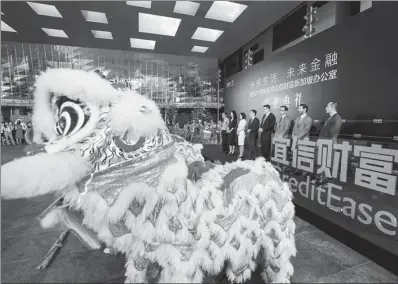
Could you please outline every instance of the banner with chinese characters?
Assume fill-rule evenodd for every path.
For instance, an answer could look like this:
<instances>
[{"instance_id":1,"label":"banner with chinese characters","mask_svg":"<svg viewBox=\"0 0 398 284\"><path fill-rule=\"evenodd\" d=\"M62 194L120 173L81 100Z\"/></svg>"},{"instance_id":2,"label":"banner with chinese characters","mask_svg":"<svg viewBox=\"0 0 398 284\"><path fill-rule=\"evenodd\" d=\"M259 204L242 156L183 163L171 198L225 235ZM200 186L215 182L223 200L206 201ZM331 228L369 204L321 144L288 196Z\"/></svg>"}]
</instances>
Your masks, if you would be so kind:
<instances>
[{"instance_id":1,"label":"banner with chinese characters","mask_svg":"<svg viewBox=\"0 0 398 284\"><path fill-rule=\"evenodd\" d=\"M266 51L268 45L264 45L264 60L227 78L225 86L225 103L226 111L244 112L248 114L251 109L256 109L262 117L262 107L265 103L270 105L274 114L279 118L279 108L283 105L289 108L288 116L296 118L299 104L308 104L308 114L315 123L325 121L325 107L329 101L337 101L339 105L338 111L340 115L350 126L342 129L344 134L353 133L359 133L369 136L393 136L398 134L392 134L396 124L386 130L380 126L376 125L377 129L368 126L374 121L380 121L388 123L398 123L398 97L396 93L396 79L398 75L396 60L396 52L398 48L398 41L387 33L376 32L392 25L391 20L398 24L398 20L389 18L389 10L382 5L378 5L368 11L352 17L346 21L282 51L278 52Z\"/></svg>"},{"instance_id":2,"label":"banner with chinese characters","mask_svg":"<svg viewBox=\"0 0 398 284\"><path fill-rule=\"evenodd\" d=\"M397 183L398 173L398 144L378 143L365 141L345 140L339 140L334 144L332 140L314 139L299 140L288 138L274 138L272 144L273 151L271 161L280 173L283 181L289 183L291 190L294 194L294 202L299 205L333 222L365 239L398 255L398 231L397 227L398 209Z\"/></svg>"}]
</instances>

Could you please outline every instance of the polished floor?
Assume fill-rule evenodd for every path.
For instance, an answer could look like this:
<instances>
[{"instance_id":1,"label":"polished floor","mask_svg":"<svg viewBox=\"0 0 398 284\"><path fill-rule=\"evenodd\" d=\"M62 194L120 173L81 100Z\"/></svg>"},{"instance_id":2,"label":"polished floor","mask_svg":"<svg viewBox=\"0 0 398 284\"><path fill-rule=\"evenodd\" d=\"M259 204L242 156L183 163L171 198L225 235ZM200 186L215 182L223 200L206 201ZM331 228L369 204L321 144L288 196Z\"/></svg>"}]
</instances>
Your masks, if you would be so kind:
<instances>
[{"instance_id":1,"label":"polished floor","mask_svg":"<svg viewBox=\"0 0 398 284\"><path fill-rule=\"evenodd\" d=\"M36 216L44 210L53 200L53 196L44 196L29 200L1 200L1 283L8 283L123 283L125 270L124 265L125 261L122 256L107 255L100 251L91 251L84 247L74 235L69 235L64 246L49 268L45 270L37 270L36 266L40 264L43 258L60 234L60 231L43 231L36 220ZM339 282L352 283L398 283L398 277L328 235L306 221L296 217L296 243L299 254L293 260L295 272L291 280L294 283L335 283ZM22 147L2 147L1 158L2 164L22 155ZM259 270L253 276L249 283L261 283ZM207 277L203 282L215 284L220 277Z\"/></svg>"}]
</instances>

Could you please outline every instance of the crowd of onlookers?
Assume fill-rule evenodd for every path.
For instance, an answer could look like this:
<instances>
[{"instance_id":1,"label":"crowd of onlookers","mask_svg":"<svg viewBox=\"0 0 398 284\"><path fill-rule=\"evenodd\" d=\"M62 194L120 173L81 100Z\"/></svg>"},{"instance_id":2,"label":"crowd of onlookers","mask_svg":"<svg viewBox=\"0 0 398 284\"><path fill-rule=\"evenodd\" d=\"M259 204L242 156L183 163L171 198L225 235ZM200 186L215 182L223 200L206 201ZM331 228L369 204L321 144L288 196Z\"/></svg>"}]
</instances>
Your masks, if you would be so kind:
<instances>
[{"instance_id":1,"label":"crowd of onlookers","mask_svg":"<svg viewBox=\"0 0 398 284\"><path fill-rule=\"evenodd\" d=\"M206 121L198 120L193 119L184 124L181 129L179 122L173 125L169 125L169 130L173 133L185 138L188 141L195 143L216 144L220 144L221 139L220 136L221 121L219 121L217 125L213 120Z\"/></svg>"},{"instance_id":2,"label":"crowd of onlookers","mask_svg":"<svg viewBox=\"0 0 398 284\"><path fill-rule=\"evenodd\" d=\"M17 145L25 144L26 143L25 139L25 135L26 131L33 127L32 126L31 122L25 123L18 119L14 122L11 121L1 122L1 142L2 146Z\"/></svg>"}]
</instances>

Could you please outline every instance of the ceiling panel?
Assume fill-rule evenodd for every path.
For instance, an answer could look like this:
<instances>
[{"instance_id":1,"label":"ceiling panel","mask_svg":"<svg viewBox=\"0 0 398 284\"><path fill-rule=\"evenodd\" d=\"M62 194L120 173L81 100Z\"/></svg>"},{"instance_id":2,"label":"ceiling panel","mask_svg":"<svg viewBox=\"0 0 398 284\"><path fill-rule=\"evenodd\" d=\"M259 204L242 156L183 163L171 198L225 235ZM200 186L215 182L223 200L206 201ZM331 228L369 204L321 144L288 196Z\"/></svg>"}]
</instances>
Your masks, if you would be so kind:
<instances>
[{"instance_id":1,"label":"ceiling panel","mask_svg":"<svg viewBox=\"0 0 398 284\"><path fill-rule=\"evenodd\" d=\"M2 1L1 9L3 13L0 18L17 32L1 32L2 41L11 41L87 47L105 49L134 50L130 44L130 38L136 38L146 40L156 41L155 49L149 52L168 54L213 57L224 59L302 3L295 1L234 1L248 6L238 18L232 23L204 18L212 5L213 1L194 1L200 4L195 16L174 13L175 1L152 1L150 8L127 5L125 1L40 1L44 4L54 5L63 18L39 15L24 1ZM138 16L139 12L181 19L180 25L175 36L165 36L139 32L139 20ZM215 42L211 42L192 39L194 33L198 27L225 31ZM83 17L82 10L105 13L108 23L87 22ZM50 37L41 28L63 30L69 38ZM113 39L95 38L92 31L98 31L111 32ZM194 46L208 47L205 53L191 52Z\"/></svg>"}]
</instances>

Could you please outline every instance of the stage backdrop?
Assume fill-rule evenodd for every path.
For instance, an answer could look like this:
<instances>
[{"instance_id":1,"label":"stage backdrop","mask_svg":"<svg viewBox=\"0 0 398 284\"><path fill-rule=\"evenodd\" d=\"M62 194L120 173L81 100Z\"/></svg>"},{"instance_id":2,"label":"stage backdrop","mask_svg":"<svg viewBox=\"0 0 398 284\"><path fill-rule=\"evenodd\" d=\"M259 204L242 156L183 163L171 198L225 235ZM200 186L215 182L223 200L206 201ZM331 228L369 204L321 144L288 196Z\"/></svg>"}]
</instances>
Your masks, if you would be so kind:
<instances>
[{"instance_id":1,"label":"stage backdrop","mask_svg":"<svg viewBox=\"0 0 398 284\"><path fill-rule=\"evenodd\" d=\"M279 117L279 106L284 105L289 106L289 115L294 119L297 115L297 108L300 103L306 103L309 107L309 115L315 120L323 121L325 117L325 105L330 101L334 100L340 103L339 113L345 121L341 133L345 134L354 133L373 136L386 136L391 137L398 134L398 97L397 93L398 63L397 55L398 43L393 31L398 25L398 19L396 15L397 3L391 2L375 3L371 9L350 18L341 24L331 28L299 44L277 54L231 77L226 80L226 91L224 100L227 111L234 110L248 113L251 109L255 109L261 113L262 105L266 103L271 105L273 112ZM314 126L319 129L319 123L315 121Z\"/></svg>"},{"instance_id":2,"label":"stage backdrop","mask_svg":"<svg viewBox=\"0 0 398 284\"><path fill-rule=\"evenodd\" d=\"M294 195L294 202L372 242L398 255L398 236L397 232L398 204L397 188L398 172L398 99L397 91L398 65L397 55L398 43L393 31L398 26L397 3L389 2L373 2L373 7L363 13L352 17L344 22L239 73L227 79L225 101L227 111L234 110L248 113L250 109L257 109L262 117L262 105L268 102L279 120L279 106L289 105L289 116L293 119L297 117L297 108L300 103L306 103L309 107L309 114L314 120L325 121L325 105L330 101L338 101L340 105L339 114L346 120L340 133L346 134L335 145L330 141L317 140L316 136L309 141L301 141L298 146L289 139L273 144L273 165L282 165L282 179L289 183ZM302 171L315 175L330 171L330 181L323 185L316 184L312 175L301 175ZM299 175L292 174L291 169L300 169ZM314 128L319 128L321 124L315 121Z\"/></svg>"}]
</instances>

